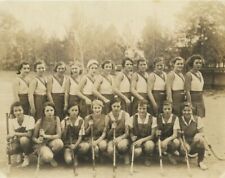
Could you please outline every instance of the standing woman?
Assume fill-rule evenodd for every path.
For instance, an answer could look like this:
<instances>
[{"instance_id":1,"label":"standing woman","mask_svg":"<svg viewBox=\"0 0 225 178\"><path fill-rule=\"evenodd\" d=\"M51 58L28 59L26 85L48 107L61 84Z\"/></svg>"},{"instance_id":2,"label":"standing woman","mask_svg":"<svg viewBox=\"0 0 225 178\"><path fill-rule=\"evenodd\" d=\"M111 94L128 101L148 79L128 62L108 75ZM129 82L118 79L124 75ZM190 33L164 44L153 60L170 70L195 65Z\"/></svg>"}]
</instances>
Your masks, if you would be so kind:
<instances>
[{"instance_id":1,"label":"standing woman","mask_svg":"<svg viewBox=\"0 0 225 178\"><path fill-rule=\"evenodd\" d=\"M166 84L167 96L167 100L173 104L173 113L180 117L181 113L181 107L185 99L184 84L184 76L182 72L183 72L184 64L184 59L181 57L175 57L172 61L173 66L173 70L172 71L168 73L167 78Z\"/></svg>"},{"instance_id":2,"label":"standing woman","mask_svg":"<svg viewBox=\"0 0 225 178\"><path fill-rule=\"evenodd\" d=\"M193 55L187 60L186 65L191 68L186 74L185 81L185 88L187 96L187 101L191 103L192 103L193 109L193 114L194 114L203 118L205 117L205 107L203 97L203 92L204 80L201 72L200 71L200 70L202 67L204 60L201 55Z\"/></svg>"},{"instance_id":3,"label":"standing woman","mask_svg":"<svg viewBox=\"0 0 225 178\"><path fill-rule=\"evenodd\" d=\"M91 59L93 60L89 60L89 61L87 64L87 74L82 77L78 86L78 96L82 99L80 104L81 106L81 116L84 117L91 113L91 105L94 98L93 95L93 91L94 83L96 79L97 72L99 64L98 61Z\"/></svg>"},{"instance_id":4,"label":"standing woman","mask_svg":"<svg viewBox=\"0 0 225 178\"><path fill-rule=\"evenodd\" d=\"M63 147L63 143L61 139L61 129L60 120L58 116L56 116L55 107L53 103L47 102L44 105L43 113L44 111L44 117L38 120L36 123L34 130L33 137L33 141L36 145L33 146L39 151L40 157L43 162L50 163L53 167L57 167L57 163L54 159L54 157L55 153L59 152Z\"/></svg>"},{"instance_id":5,"label":"standing woman","mask_svg":"<svg viewBox=\"0 0 225 178\"><path fill-rule=\"evenodd\" d=\"M148 78L148 93L149 99L151 103L152 107L149 107L153 109L151 112L154 116L156 116L160 113L162 113L163 103L165 101L166 97L166 80L167 76L165 72L163 71L164 69L164 59L160 57L154 60L154 72L151 73Z\"/></svg>"},{"instance_id":6,"label":"standing woman","mask_svg":"<svg viewBox=\"0 0 225 178\"><path fill-rule=\"evenodd\" d=\"M115 92L121 99L121 108L127 112L131 114L131 80L133 68L133 62L130 58L126 58L122 61L122 65L123 69L122 72L119 72L116 77L115 80Z\"/></svg>"},{"instance_id":7,"label":"standing woman","mask_svg":"<svg viewBox=\"0 0 225 178\"><path fill-rule=\"evenodd\" d=\"M81 65L78 63L72 63L70 66L71 70L71 74L67 81L66 80L65 91L65 99L64 110L66 111L69 105L71 105L75 103L77 103L79 106L80 108L80 99L78 95L78 87L81 77L81 75L80 77L82 71L81 69Z\"/></svg>"},{"instance_id":8,"label":"standing woman","mask_svg":"<svg viewBox=\"0 0 225 178\"><path fill-rule=\"evenodd\" d=\"M35 118L37 120L43 117L43 106L44 104L47 100L47 81L45 75L44 77L44 73L46 69L44 62L40 61L39 61L34 64L34 71L36 72L36 76L34 77L30 83L29 88L29 94L28 92L30 106L31 110L31 116L32 114Z\"/></svg>"},{"instance_id":9,"label":"standing woman","mask_svg":"<svg viewBox=\"0 0 225 178\"><path fill-rule=\"evenodd\" d=\"M105 114L109 113L110 109L110 102L113 98L113 91L114 93L113 84L113 77L111 74L113 69L113 65L111 61L110 60L106 60L102 63L101 68L102 66L102 74L98 76L97 80L95 80L94 84L93 93L95 96L96 97L104 102L104 106L103 110L104 114Z\"/></svg>"},{"instance_id":10,"label":"standing woman","mask_svg":"<svg viewBox=\"0 0 225 178\"><path fill-rule=\"evenodd\" d=\"M62 120L64 115L64 97L66 81L67 79L65 75L66 67L64 62L58 62L55 67L54 70L55 73L50 77L49 78L47 84L47 92L48 100L53 103L54 103L56 110L56 115L59 116L60 120Z\"/></svg>"},{"instance_id":11,"label":"standing woman","mask_svg":"<svg viewBox=\"0 0 225 178\"><path fill-rule=\"evenodd\" d=\"M28 75L30 72L30 67L29 63L25 62L22 62L18 67L17 75L18 73L18 75L13 85L14 100L16 101L20 101L23 107L24 113L28 115L30 112L30 107L28 99L28 98L29 80Z\"/></svg>"},{"instance_id":12,"label":"standing woman","mask_svg":"<svg viewBox=\"0 0 225 178\"><path fill-rule=\"evenodd\" d=\"M148 99L147 86L148 73L146 72L147 68L147 61L144 59L142 58L137 61L137 72L133 73L131 81L131 92L134 97L132 105L132 114L134 114L137 112L138 102L141 101L146 101L147 103Z\"/></svg>"}]
</instances>

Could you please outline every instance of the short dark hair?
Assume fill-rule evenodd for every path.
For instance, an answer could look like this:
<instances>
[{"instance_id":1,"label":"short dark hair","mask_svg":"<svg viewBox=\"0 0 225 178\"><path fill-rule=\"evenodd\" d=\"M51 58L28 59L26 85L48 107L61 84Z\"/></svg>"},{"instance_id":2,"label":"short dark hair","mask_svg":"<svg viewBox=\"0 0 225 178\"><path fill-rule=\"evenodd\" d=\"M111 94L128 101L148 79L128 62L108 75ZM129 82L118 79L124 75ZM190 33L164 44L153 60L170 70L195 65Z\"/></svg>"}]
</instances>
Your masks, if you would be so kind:
<instances>
[{"instance_id":1,"label":"short dark hair","mask_svg":"<svg viewBox=\"0 0 225 178\"><path fill-rule=\"evenodd\" d=\"M55 72L57 72L57 68L62 65L66 66L64 65L66 64L62 61L58 61L60 62L57 62L53 70Z\"/></svg>"},{"instance_id":2,"label":"short dark hair","mask_svg":"<svg viewBox=\"0 0 225 178\"><path fill-rule=\"evenodd\" d=\"M36 71L36 69L38 65L45 64L43 61L37 61L36 63L35 61L34 68L35 73Z\"/></svg>"},{"instance_id":3,"label":"short dark hair","mask_svg":"<svg viewBox=\"0 0 225 178\"><path fill-rule=\"evenodd\" d=\"M148 107L148 102L144 100L139 100L138 103L138 107L141 107L147 105Z\"/></svg>"},{"instance_id":4,"label":"short dark hair","mask_svg":"<svg viewBox=\"0 0 225 178\"><path fill-rule=\"evenodd\" d=\"M201 55L197 54L195 54L191 56L187 59L186 64L187 66L192 68L195 61L195 60L200 59L204 65L204 59Z\"/></svg>"},{"instance_id":5,"label":"short dark hair","mask_svg":"<svg viewBox=\"0 0 225 178\"><path fill-rule=\"evenodd\" d=\"M101 67L103 70L106 64L111 64L112 65L112 69L114 69L114 65L112 61L110 60L104 60L101 65Z\"/></svg>"},{"instance_id":6,"label":"short dark hair","mask_svg":"<svg viewBox=\"0 0 225 178\"><path fill-rule=\"evenodd\" d=\"M117 96L113 97L113 98L110 103L111 108L113 104L118 102L121 103L121 99Z\"/></svg>"},{"instance_id":7,"label":"short dark hair","mask_svg":"<svg viewBox=\"0 0 225 178\"><path fill-rule=\"evenodd\" d=\"M172 67L173 66L175 66L173 65L177 62L175 61L181 60L185 61L184 58L183 58L179 56L174 58L171 60Z\"/></svg>"},{"instance_id":8,"label":"short dark hair","mask_svg":"<svg viewBox=\"0 0 225 178\"><path fill-rule=\"evenodd\" d=\"M147 64L147 60L143 58L139 58L137 61L137 67L139 67L140 62L146 62Z\"/></svg>"},{"instance_id":9,"label":"short dark hair","mask_svg":"<svg viewBox=\"0 0 225 178\"><path fill-rule=\"evenodd\" d=\"M27 62L22 62L22 64L21 62L17 68L17 74L20 74L21 73L21 69L22 69L24 65L29 65L29 66L31 65Z\"/></svg>"},{"instance_id":10,"label":"short dark hair","mask_svg":"<svg viewBox=\"0 0 225 178\"><path fill-rule=\"evenodd\" d=\"M122 62L122 68L123 66L124 68L126 61L130 61L132 64L134 63L132 59L127 57L123 59Z\"/></svg>"},{"instance_id":11,"label":"short dark hair","mask_svg":"<svg viewBox=\"0 0 225 178\"><path fill-rule=\"evenodd\" d=\"M163 62L164 62L164 58L162 57L156 57L158 58L154 58L153 63L154 67L156 64L157 63L162 61Z\"/></svg>"},{"instance_id":12,"label":"short dark hair","mask_svg":"<svg viewBox=\"0 0 225 178\"><path fill-rule=\"evenodd\" d=\"M13 111L14 107L22 107L23 111L24 109L22 103L19 101L15 101L17 102L12 103L10 107L10 113L14 118L15 116Z\"/></svg>"},{"instance_id":13,"label":"short dark hair","mask_svg":"<svg viewBox=\"0 0 225 178\"><path fill-rule=\"evenodd\" d=\"M80 114L80 107L78 102L72 102L74 103L70 103L67 110L67 114L69 115L69 112L70 108L74 107L75 106L79 107L78 108L78 112L79 110L78 115Z\"/></svg>"}]
</instances>

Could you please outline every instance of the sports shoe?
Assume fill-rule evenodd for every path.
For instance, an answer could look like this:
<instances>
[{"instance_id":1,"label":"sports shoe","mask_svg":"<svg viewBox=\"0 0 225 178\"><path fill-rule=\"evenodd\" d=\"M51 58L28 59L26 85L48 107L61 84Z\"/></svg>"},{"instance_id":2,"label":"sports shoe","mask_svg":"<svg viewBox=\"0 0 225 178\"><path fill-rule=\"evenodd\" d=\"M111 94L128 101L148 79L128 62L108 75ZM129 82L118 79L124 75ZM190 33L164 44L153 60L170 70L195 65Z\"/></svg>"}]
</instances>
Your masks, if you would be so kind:
<instances>
[{"instance_id":1,"label":"sports shoe","mask_svg":"<svg viewBox=\"0 0 225 178\"><path fill-rule=\"evenodd\" d=\"M53 167L57 167L58 165L58 164L53 158L50 162L50 165Z\"/></svg>"},{"instance_id":2,"label":"sports shoe","mask_svg":"<svg viewBox=\"0 0 225 178\"><path fill-rule=\"evenodd\" d=\"M204 162L202 161L203 162L199 162L198 166L199 164L199 167L203 170L207 170L208 168Z\"/></svg>"},{"instance_id":3,"label":"sports shoe","mask_svg":"<svg viewBox=\"0 0 225 178\"><path fill-rule=\"evenodd\" d=\"M168 154L168 159L171 164L176 165L177 165L177 161L173 158L171 154Z\"/></svg>"},{"instance_id":4,"label":"sports shoe","mask_svg":"<svg viewBox=\"0 0 225 178\"><path fill-rule=\"evenodd\" d=\"M189 152L188 157L190 158L194 158L198 156L198 154L197 153L191 154Z\"/></svg>"},{"instance_id":5,"label":"sports shoe","mask_svg":"<svg viewBox=\"0 0 225 178\"><path fill-rule=\"evenodd\" d=\"M18 164L22 162L22 155L21 154L17 154L16 157L16 163Z\"/></svg>"},{"instance_id":6,"label":"sports shoe","mask_svg":"<svg viewBox=\"0 0 225 178\"><path fill-rule=\"evenodd\" d=\"M150 166L151 164L151 162L149 158L146 158L145 161L145 166Z\"/></svg>"},{"instance_id":7,"label":"sports shoe","mask_svg":"<svg viewBox=\"0 0 225 178\"><path fill-rule=\"evenodd\" d=\"M130 160L129 155L125 155L124 158L124 163L125 165L129 165L130 164Z\"/></svg>"},{"instance_id":8,"label":"sports shoe","mask_svg":"<svg viewBox=\"0 0 225 178\"><path fill-rule=\"evenodd\" d=\"M29 155L24 155L24 159L22 165L21 163L21 167L27 167L29 165L30 161L29 157L27 156Z\"/></svg>"}]
</instances>

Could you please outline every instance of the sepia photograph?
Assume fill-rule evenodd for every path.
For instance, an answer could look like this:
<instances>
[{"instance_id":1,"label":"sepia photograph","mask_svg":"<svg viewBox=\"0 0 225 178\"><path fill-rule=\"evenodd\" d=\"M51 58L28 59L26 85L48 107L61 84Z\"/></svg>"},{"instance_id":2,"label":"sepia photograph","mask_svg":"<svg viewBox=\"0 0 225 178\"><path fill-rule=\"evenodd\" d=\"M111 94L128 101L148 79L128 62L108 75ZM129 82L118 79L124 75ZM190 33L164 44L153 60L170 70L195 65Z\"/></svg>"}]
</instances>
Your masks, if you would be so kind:
<instances>
[{"instance_id":1,"label":"sepia photograph","mask_svg":"<svg viewBox=\"0 0 225 178\"><path fill-rule=\"evenodd\" d=\"M79 0L38 0L16 1L0 0L0 115L1 119L0 130L0 178L77 178L207 178L225 178L225 40L225 0Z\"/></svg>"}]
</instances>

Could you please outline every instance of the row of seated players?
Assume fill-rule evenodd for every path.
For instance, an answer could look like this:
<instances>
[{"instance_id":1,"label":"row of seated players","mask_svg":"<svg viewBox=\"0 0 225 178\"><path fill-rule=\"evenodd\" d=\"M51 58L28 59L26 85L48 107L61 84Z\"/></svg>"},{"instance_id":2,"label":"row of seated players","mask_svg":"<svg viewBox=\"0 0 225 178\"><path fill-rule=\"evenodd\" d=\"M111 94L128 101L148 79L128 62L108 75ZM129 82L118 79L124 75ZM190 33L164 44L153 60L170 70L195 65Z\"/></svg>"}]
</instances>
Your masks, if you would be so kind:
<instances>
[{"instance_id":1,"label":"row of seated players","mask_svg":"<svg viewBox=\"0 0 225 178\"><path fill-rule=\"evenodd\" d=\"M161 148L163 153L168 155L169 160L176 165L175 155L179 155L184 158L185 150L192 154L196 152L198 156L197 161L199 167L204 170L208 167L203 163L205 152L202 118L192 115L192 107L190 103L184 103L182 114L179 118L172 114L172 107L170 102L164 102L163 111L157 118L150 115L147 111L147 103L143 102L138 102L138 112L131 117L125 111L121 110L121 101L116 97L111 104L112 111L106 115L102 114L103 103L99 100L94 100L92 104L92 109L93 113L89 115L84 119L79 116L79 106L75 104L68 107L68 116L61 121L55 114L55 109L54 104L47 102L44 106L44 117L35 122L32 116L24 115L21 103L17 102L13 103L11 107L11 113L12 117L9 121L8 150L8 154L17 154L17 161L21 161L23 157L22 167L29 166L29 154L36 151L39 155L42 162L49 163L53 166L57 166L57 162L55 161L54 157L59 151L63 151L65 163L69 164L73 161L72 150L75 156L74 161L78 165L77 157L88 157L91 153L91 148L94 148L95 152L96 158L101 158L105 155L112 159L113 151L113 146L115 143L117 156L123 157L125 164L129 164L130 160L132 145L134 146L134 156L136 160L142 155L144 155L146 165L150 165L151 157L158 152L158 137L161 141ZM181 142L183 137L179 136L181 130L185 139ZM115 139L112 137L115 129ZM91 141L93 137L93 142Z\"/></svg>"}]
</instances>

